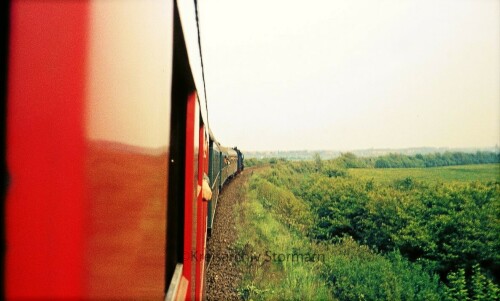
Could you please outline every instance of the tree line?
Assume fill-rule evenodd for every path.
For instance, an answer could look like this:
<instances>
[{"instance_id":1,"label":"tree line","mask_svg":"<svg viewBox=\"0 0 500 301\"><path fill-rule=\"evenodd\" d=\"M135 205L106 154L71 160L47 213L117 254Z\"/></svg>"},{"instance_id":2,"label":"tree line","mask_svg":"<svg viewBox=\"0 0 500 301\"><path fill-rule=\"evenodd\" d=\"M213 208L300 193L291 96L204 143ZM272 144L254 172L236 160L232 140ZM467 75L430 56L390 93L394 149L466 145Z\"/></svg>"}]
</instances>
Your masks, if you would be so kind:
<instances>
[{"instance_id":1,"label":"tree line","mask_svg":"<svg viewBox=\"0 0 500 301\"><path fill-rule=\"evenodd\" d=\"M451 152L424 154L408 155L393 153L386 155L371 157L360 157L350 152L343 153L335 159L339 167L348 168L420 168L465 165L500 163L500 153L496 152L477 151L476 153L455 152ZM279 162L284 162L289 161L285 158L272 157L272 158L257 159L253 158L245 160L245 165L249 167L264 164L275 164ZM322 160L320 154L316 153L314 156L314 161Z\"/></svg>"},{"instance_id":2,"label":"tree line","mask_svg":"<svg viewBox=\"0 0 500 301\"><path fill-rule=\"evenodd\" d=\"M343 167L348 168L416 168L435 167L461 165L480 164L500 163L500 153L490 152L483 152L479 151L475 153L450 152L426 154L406 155L396 153L375 157L358 157L351 153L343 153L337 160L342 163Z\"/></svg>"}]
</instances>

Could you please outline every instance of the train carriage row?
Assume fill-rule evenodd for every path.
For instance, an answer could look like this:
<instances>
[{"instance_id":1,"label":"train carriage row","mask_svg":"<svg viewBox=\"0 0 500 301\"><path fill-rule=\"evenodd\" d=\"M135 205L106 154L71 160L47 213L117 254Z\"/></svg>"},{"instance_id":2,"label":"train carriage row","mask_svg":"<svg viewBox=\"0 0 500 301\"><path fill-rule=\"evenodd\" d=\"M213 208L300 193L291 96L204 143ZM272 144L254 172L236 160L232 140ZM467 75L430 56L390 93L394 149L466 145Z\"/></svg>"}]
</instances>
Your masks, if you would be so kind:
<instances>
[{"instance_id":1,"label":"train carriage row","mask_svg":"<svg viewBox=\"0 0 500 301\"><path fill-rule=\"evenodd\" d=\"M211 184L212 198L208 205L208 234L210 235L212 230L218 198L224 184L233 177L244 170L243 155L236 147L231 149L220 145L214 138L212 133L210 131L209 154L209 161L211 162L209 170L209 179Z\"/></svg>"},{"instance_id":2,"label":"train carriage row","mask_svg":"<svg viewBox=\"0 0 500 301\"><path fill-rule=\"evenodd\" d=\"M2 117L6 130L4 149L8 180L4 189L3 208L4 230L3 294L6 299L143 299L198 300L204 297L205 249L208 229L212 228L218 197L225 182L243 169L243 156L239 150L221 146L209 128L199 33L197 1L183 0L119 0L79 0L71 1L10 0L5 5L4 49L2 85L7 108ZM211 201L203 198L203 186L206 181L212 190Z\"/></svg>"}]
</instances>

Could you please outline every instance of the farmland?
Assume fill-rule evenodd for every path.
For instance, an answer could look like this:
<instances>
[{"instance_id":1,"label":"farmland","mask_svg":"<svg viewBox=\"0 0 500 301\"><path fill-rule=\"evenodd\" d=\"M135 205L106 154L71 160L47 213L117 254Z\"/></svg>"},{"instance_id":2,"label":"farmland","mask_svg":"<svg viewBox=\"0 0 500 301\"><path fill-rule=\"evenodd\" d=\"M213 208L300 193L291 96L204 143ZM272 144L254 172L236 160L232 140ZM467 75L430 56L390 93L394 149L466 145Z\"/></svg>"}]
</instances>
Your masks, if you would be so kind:
<instances>
[{"instance_id":1,"label":"farmland","mask_svg":"<svg viewBox=\"0 0 500 301\"><path fill-rule=\"evenodd\" d=\"M398 179L410 177L416 180L429 182L433 181L448 182L456 181L463 182L468 182L477 181L481 182L500 181L500 164L481 164L479 165L472 165L450 166L430 168L389 168L385 169L375 168L357 168L349 169L349 174L356 178L366 180L373 179L378 182L387 184Z\"/></svg>"}]
</instances>

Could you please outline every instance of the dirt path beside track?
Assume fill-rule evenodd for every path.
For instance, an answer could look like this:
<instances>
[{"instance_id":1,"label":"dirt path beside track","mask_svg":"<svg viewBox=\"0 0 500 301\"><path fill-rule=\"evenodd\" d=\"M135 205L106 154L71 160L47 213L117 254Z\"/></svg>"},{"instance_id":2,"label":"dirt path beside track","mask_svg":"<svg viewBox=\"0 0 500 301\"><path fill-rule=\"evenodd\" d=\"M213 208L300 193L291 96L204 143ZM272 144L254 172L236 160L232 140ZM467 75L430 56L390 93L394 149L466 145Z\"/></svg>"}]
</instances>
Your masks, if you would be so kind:
<instances>
[{"instance_id":1,"label":"dirt path beside track","mask_svg":"<svg viewBox=\"0 0 500 301\"><path fill-rule=\"evenodd\" d=\"M252 169L247 169L240 174L224 187L217 204L216 212L212 234L207 244L207 277L206 300L241 300L237 290L243 274L239 269L235 259L236 253L233 246L237 239L236 226L237 215L242 213L238 211L237 204L244 202L246 190L246 183L252 173Z\"/></svg>"}]
</instances>

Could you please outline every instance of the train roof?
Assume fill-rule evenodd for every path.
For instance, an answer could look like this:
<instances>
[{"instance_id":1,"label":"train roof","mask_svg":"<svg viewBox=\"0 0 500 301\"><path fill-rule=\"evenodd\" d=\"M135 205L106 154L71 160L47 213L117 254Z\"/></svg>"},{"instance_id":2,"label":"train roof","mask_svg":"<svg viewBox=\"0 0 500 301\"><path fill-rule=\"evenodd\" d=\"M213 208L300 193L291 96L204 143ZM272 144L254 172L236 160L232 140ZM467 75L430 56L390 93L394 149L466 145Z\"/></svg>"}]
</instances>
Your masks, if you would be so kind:
<instances>
[{"instance_id":1,"label":"train roof","mask_svg":"<svg viewBox=\"0 0 500 301\"><path fill-rule=\"evenodd\" d=\"M190 66L197 94L197 98L200 108L202 118L204 124L208 130L210 140L214 142L222 152L232 156L237 156L237 152L229 147L223 147L215 137L209 125L208 112L208 106L205 85L202 50L200 43L201 39L198 26L198 14L196 1L188 0L176 0L183 33Z\"/></svg>"},{"instance_id":2,"label":"train roof","mask_svg":"<svg viewBox=\"0 0 500 301\"><path fill-rule=\"evenodd\" d=\"M198 27L198 13L196 5L196 1L188 0L178 0L177 2L178 9L188 56L189 63L195 86L196 87L197 97L204 125L209 127L208 110L204 77L203 60L200 40L201 40Z\"/></svg>"},{"instance_id":3,"label":"train roof","mask_svg":"<svg viewBox=\"0 0 500 301\"><path fill-rule=\"evenodd\" d=\"M219 146L220 151L230 156L237 156L237 152L233 149L229 147Z\"/></svg>"},{"instance_id":4,"label":"train roof","mask_svg":"<svg viewBox=\"0 0 500 301\"><path fill-rule=\"evenodd\" d=\"M208 132L210 139L211 140L215 142L220 145L220 144L215 137L211 129L209 127Z\"/></svg>"}]
</instances>

